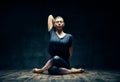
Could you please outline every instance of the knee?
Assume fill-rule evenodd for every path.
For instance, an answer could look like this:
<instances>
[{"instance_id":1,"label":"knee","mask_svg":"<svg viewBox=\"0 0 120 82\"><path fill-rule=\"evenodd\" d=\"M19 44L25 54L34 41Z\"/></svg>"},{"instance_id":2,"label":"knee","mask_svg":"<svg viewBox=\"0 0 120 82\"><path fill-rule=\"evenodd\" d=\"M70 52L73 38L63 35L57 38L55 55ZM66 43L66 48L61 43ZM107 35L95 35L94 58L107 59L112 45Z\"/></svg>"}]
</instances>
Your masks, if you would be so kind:
<instances>
[{"instance_id":1,"label":"knee","mask_svg":"<svg viewBox=\"0 0 120 82\"><path fill-rule=\"evenodd\" d=\"M55 65L59 63L60 63L61 59L59 56L54 56L52 59L53 64Z\"/></svg>"},{"instance_id":2,"label":"knee","mask_svg":"<svg viewBox=\"0 0 120 82\"><path fill-rule=\"evenodd\" d=\"M54 56L53 59L60 59L60 57L58 56Z\"/></svg>"}]
</instances>

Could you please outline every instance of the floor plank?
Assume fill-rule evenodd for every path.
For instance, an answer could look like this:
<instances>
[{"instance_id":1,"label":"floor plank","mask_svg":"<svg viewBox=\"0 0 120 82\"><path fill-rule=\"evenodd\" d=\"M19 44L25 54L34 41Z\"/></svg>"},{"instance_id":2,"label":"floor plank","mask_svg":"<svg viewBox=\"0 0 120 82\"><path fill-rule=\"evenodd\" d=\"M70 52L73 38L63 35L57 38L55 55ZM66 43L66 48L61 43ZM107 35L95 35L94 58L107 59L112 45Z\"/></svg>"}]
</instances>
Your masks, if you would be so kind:
<instances>
[{"instance_id":1,"label":"floor plank","mask_svg":"<svg viewBox=\"0 0 120 82\"><path fill-rule=\"evenodd\" d=\"M36 74L31 72L33 71L29 70L0 70L0 82L120 82L120 71L110 70L87 70L83 73L74 74L60 75L50 75L46 72L42 74Z\"/></svg>"}]
</instances>

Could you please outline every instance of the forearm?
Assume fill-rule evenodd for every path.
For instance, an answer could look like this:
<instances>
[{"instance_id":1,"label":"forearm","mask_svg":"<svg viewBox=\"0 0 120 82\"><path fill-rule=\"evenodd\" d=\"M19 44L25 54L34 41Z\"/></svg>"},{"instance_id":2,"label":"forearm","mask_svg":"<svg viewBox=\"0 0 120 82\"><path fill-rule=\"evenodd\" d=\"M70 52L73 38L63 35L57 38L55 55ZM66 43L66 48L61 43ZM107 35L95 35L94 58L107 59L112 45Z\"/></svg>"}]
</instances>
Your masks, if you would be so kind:
<instances>
[{"instance_id":1,"label":"forearm","mask_svg":"<svg viewBox=\"0 0 120 82\"><path fill-rule=\"evenodd\" d=\"M70 58L72 55L72 47L69 48Z\"/></svg>"},{"instance_id":2,"label":"forearm","mask_svg":"<svg viewBox=\"0 0 120 82\"><path fill-rule=\"evenodd\" d=\"M50 31L50 30L53 26L54 21L54 17L51 15L49 15L48 18L48 31Z\"/></svg>"}]
</instances>

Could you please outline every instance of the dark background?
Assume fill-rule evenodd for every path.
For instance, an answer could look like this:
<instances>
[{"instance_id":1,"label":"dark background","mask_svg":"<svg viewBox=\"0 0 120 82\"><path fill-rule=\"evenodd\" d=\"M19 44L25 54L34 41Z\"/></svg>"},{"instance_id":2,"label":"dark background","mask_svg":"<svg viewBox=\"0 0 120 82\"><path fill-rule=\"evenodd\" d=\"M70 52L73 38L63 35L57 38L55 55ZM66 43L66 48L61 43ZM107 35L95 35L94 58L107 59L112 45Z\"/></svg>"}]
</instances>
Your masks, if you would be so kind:
<instances>
[{"instance_id":1,"label":"dark background","mask_svg":"<svg viewBox=\"0 0 120 82\"><path fill-rule=\"evenodd\" d=\"M4 1L0 1L0 69L30 69L36 67L42 67L50 57L47 51L48 45L49 40L47 30L47 18L49 14L52 14L55 18L55 16L59 15L63 17L65 21L65 24L64 31L73 35L73 55L71 59L71 66L76 67L80 67L94 69L118 69L120 68L119 63L120 62L119 55L119 32L117 28L119 26L118 22L114 22L114 21L117 16L112 13L114 13L113 4L111 0L107 1L89 0L83 0L79 1L75 0L70 1L58 0L51 0L47 1L43 0L38 1L40 2L34 1L8 1L10 2Z\"/></svg>"}]
</instances>

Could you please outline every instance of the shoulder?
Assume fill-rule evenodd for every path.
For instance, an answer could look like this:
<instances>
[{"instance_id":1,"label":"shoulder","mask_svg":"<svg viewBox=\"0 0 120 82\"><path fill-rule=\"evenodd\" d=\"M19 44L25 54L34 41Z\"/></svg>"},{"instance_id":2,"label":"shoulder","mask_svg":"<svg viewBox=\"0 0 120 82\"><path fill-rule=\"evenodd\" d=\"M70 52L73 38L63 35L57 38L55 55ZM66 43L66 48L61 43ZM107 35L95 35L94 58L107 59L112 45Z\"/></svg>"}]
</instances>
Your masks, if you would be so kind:
<instances>
[{"instance_id":1,"label":"shoulder","mask_svg":"<svg viewBox=\"0 0 120 82\"><path fill-rule=\"evenodd\" d=\"M55 32L55 29L52 27L48 32L51 34Z\"/></svg>"},{"instance_id":2,"label":"shoulder","mask_svg":"<svg viewBox=\"0 0 120 82\"><path fill-rule=\"evenodd\" d=\"M72 34L66 33L67 36L72 38L73 37Z\"/></svg>"},{"instance_id":3,"label":"shoulder","mask_svg":"<svg viewBox=\"0 0 120 82\"><path fill-rule=\"evenodd\" d=\"M47 32L55 31L55 28L53 27Z\"/></svg>"},{"instance_id":4,"label":"shoulder","mask_svg":"<svg viewBox=\"0 0 120 82\"><path fill-rule=\"evenodd\" d=\"M72 34L66 33L67 38L70 40L74 39L73 38Z\"/></svg>"},{"instance_id":5,"label":"shoulder","mask_svg":"<svg viewBox=\"0 0 120 82\"><path fill-rule=\"evenodd\" d=\"M50 36L55 35L55 29L53 28L49 30L48 33Z\"/></svg>"}]
</instances>

